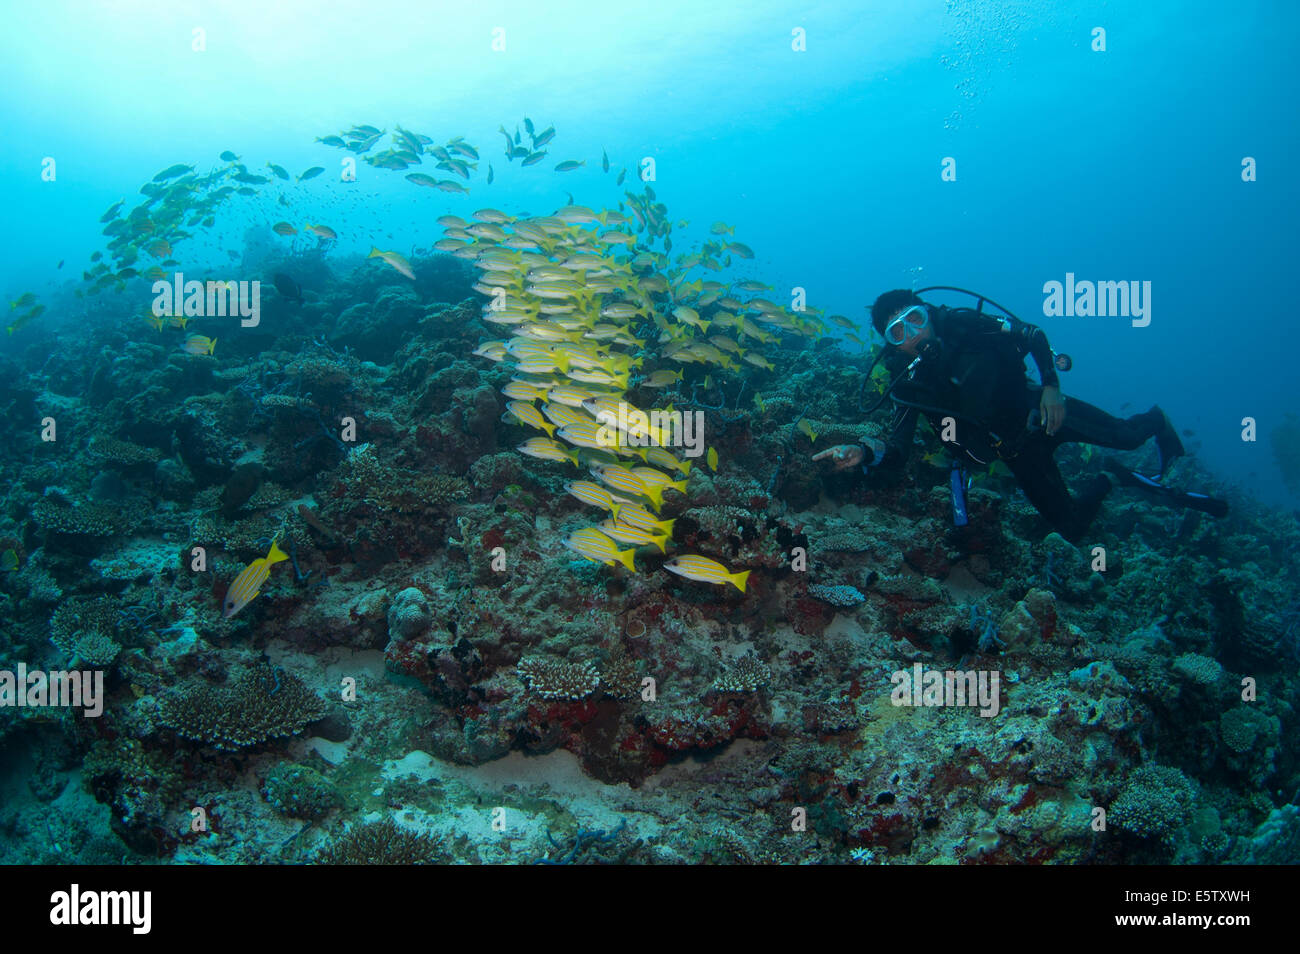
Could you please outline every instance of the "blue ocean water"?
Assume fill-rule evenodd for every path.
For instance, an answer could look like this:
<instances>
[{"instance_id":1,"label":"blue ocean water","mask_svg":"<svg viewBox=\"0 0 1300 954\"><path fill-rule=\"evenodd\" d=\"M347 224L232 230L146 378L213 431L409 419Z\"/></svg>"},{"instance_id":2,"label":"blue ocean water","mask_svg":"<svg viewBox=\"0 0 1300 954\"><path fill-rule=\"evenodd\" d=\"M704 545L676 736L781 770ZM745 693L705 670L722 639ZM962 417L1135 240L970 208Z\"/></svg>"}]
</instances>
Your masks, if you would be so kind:
<instances>
[{"instance_id":1,"label":"blue ocean water","mask_svg":"<svg viewBox=\"0 0 1300 954\"><path fill-rule=\"evenodd\" d=\"M108 729L59 734L45 722L0 724L14 861L388 860L805 861L779 839L744 841L723 823L672 828L699 791L739 794L780 818L809 801L823 861L1294 861L1300 764L1292 743L1300 622L1295 556L1300 427L1293 369L1300 338L1288 313L1300 188L1286 164L1300 147L1291 45L1300 12L1292 3L912 0L714 3L128 2L102 6L55 0L9 8L0 40L2 299L34 294L45 310L3 305L8 501L0 527L1 665L74 663L87 633L110 643ZM469 284L432 279L441 218L499 209L514 226L572 205L627 212L646 195L665 206L675 257L736 240L726 270L689 277L764 282L778 307L798 301L849 319L765 352L777 365L688 367L679 402L707 409L717 464L697 459L688 501L666 496L663 554L640 546L635 571L563 549L576 515L563 483L587 473L511 454L524 431L501 418L506 374L470 350L500 330L441 293ZM1048 533L1014 482L989 470L970 494L976 544L951 542L945 471L916 463L898 494L818 474L811 453L859 435L858 388L874 347L867 311L880 293L935 285L974 289L1040 328L1073 362L1061 390L1123 418L1159 404L1183 439L1188 486L1229 499L1230 522L1113 493L1097 526L1113 565ZM1040 732L1045 769L1031 771L975 720L985 759L975 774L935 767L953 752L951 724L923 733L888 710L890 672L923 657L927 665L987 664L1015 688L1004 712ZM156 255L140 238L134 276L100 282L108 233L175 163L228 180L227 150L261 183L188 221ZM211 357L176 354L184 334L148 326L150 267L196 279L261 280L267 318L257 337L221 326ZM400 125L438 144L471 143L481 157L467 178L425 162L393 171L320 141L364 123L383 131L371 159ZM1051 282L1125 282L1147 290L1145 316L1051 314ZM236 740L188 716L208 707L301 705L275 737ZM520 779L536 787L511 850L472 806ZM40 845L38 820L76 815L79 797L100 807L59 858ZM1131 826L1121 842L1085 845L1065 829L1100 803ZM86 453L124 439L116 457L59 458L33 436L48 412ZM443 838L439 850L381 831L385 851L353 845L343 833L392 821ZM222 601L277 544L261 595L222 619ZM240 818L248 838L185 833L193 799L216 817ZM665 571L664 560L697 549L749 580ZM136 522L118 534L66 529L105 502ZM545 161L525 167L501 148L554 126ZM539 577L512 590L487 561L496 548ZM990 819L958 810L979 776L994 789ZM326 422L332 412L362 420L362 448L349 450ZM655 810L636 790L659 772L678 808ZM1258 709L1237 706L1235 681L1247 675L1270 687ZM363 260L372 249L399 253L420 275L411 293L399 267ZM1005 837L1042 800L1063 818ZM190 544L216 541L212 566L189 574ZM274 271L302 280L306 302L270 288ZM363 688L330 723L340 678ZM415 185L412 172L464 185L465 195ZM1086 454L1061 465L1070 483L1099 466ZM251 752L239 786L221 760ZM1062 698L1088 717L1043 717ZM641 677L657 680L666 703L646 702ZM862 753L897 752L897 775ZM814 560L806 585L791 548Z\"/></svg>"},{"instance_id":2,"label":"blue ocean water","mask_svg":"<svg viewBox=\"0 0 1300 954\"><path fill-rule=\"evenodd\" d=\"M2 44L4 179L9 185L0 221L10 241L0 280L9 301L28 289L51 293L84 267L98 240L97 214L173 161L210 167L224 149L298 170L340 158L313 140L352 123L393 124L486 144L525 114L561 130L553 151L589 164L564 177L497 161L492 201L509 211L536 210L572 194L591 205L620 198L596 163L603 148L620 167L653 157L657 190L677 219L734 224L758 252L753 271L779 287L803 286L812 302L856 319L880 291L919 284L955 284L988 294L1029 322L1042 318L1043 283L1078 278L1151 281L1153 321L1140 330L1119 319L1042 319L1055 345L1078 359L1067 387L1112 411L1158 403L1195 436L1210 467L1273 505L1292 506L1266 440L1243 444L1240 419L1254 416L1265 435L1287 409L1296 329L1276 312L1288 298L1298 186L1282 165L1298 144L1288 113L1298 88L1285 39L1298 14L1291 4L1248 1L1225 16L1218 3L891 2L788 4L596 3L441 5L413 3L128 3L97 7L71 1L13 8ZM348 187L323 175L308 195L321 216L348 217L340 252L391 235L394 247L428 246L435 216L475 208L478 197L417 194L400 177L363 167L362 180ZM194 245L220 262L220 248L268 209L232 204ZM1258 160L1258 180L1242 182L1241 162ZM57 182L40 179L45 157L57 160ZM956 160L956 182L940 179L945 157ZM1094 27L1106 30L1106 52L1092 51ZM206 50L194 51L194 29L205 30ZM793 51L795 30L805 31L806 50Z\"/></svg>"}]
</instances>

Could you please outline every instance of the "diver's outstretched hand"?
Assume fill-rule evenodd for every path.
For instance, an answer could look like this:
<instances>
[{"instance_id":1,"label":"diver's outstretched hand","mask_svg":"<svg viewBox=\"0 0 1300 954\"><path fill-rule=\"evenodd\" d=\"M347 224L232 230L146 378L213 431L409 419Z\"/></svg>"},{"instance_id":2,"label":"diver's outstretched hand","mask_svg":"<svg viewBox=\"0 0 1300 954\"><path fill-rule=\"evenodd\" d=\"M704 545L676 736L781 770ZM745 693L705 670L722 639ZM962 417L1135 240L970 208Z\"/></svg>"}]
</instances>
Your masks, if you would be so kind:
<instances>
[{"instance_id":1,"label":"diver's outstretched hand","mask_svg":"<svg viewBox=\"0 0 1300 954\"><path fill-rule=\"evenodd\" d=\"M861 465L865 457L864 449L861 445L851 444L833 446L811 457L814 462L830 459L834 470L846 470Z\"/></svg>"}]
</instances>

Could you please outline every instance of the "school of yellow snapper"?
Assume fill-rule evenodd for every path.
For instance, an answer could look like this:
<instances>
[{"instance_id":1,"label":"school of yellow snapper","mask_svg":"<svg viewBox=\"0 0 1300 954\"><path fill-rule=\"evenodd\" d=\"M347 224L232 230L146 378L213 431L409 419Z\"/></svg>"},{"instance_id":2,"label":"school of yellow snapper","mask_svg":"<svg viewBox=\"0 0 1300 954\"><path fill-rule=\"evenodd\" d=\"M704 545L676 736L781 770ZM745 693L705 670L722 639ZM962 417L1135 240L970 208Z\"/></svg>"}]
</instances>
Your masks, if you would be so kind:
<instances>
[{"instance_id":1,"label":"school of yellow snapper","mask_svg":"<svg viewBox=\"0 0 1300 954\"><path fill-rule=\"evenodd\" d=\"M812 309L797 313L760 297L741 302L732 294L769 288L753 280L729 284L688 278L695 268L722 270L735 257L753 258L752 250L739 243L712 239L698 252L669 262L671 224L649 189L645 197L627 193L632 212L569 205L546 217L514 217L493 209L479 209L469 221L450 214L437 219L446 235L433 247L472 262L481 274L475 289L488 297L482 316L510 337L483 342L473 354L512 365L516 373L503 389L511 418L546 435L526 439L516 450L527 456L573 466L580 474L565 487L572 496L607 513L602 523L573 532L565 545L586 559L608 565L620 563L635 573L635 547L652 544L666 554L675 521L660 517L666 493L687 494L691 463L669 449L679 443L680 410L636 408L626 397L632 387L662 388L683 380L685 369L662 368L634 378L645 362L705 365L719 374L738 369L740 360L770 370L774 365L756 349L779 339L782 332L813 338L826 328ZM749 570L735 572L707 556L684 554L668 559L663 568L688 579L746 589ZM705 460L717 471L717 452L710 446ZM717 222L712 235L723 236L732 230ZM641 243L632 228L648 234L649 244ZM664 241L664 253L649 247L657 239Z\"/></svg>"}]
</instances>

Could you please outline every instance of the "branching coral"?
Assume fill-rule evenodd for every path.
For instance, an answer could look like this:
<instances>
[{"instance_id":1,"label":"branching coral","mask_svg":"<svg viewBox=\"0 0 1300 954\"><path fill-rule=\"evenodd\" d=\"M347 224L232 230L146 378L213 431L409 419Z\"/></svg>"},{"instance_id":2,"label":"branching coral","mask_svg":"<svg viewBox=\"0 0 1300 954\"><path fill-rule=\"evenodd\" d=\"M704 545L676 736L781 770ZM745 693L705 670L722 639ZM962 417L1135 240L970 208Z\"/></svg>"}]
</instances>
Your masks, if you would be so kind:
<instances>
[{"instance_id":1,"label":"branching coral","mask_svg":"<svg viewBox=\"0 0 1300 954\"><path fill-rule=\"evenodd\" d=\"M866 596L852 586L844 585L810 584L808 588L808 593L815 598L836 607L849 608L856 606L865 601Z\"/></svg>"},{"instance_id":2,"label":"branching coral","mask_svg":"<svg viewBox=\"0 0 1300 954\"><path fill-rule=\"evenodd\" d=\"M131 442L112 437L100 437L92 441L88 449L91 457L101 461L129 466L138 464L155 463L160 459L161 453L156 449L135 444Z\"/></svg>"},{"instance_id":3,"label":"branching coral","mask_svg":"<svg viewBox=\"0 0 1300 954\"><path fill-rule=\"evenodd\" d=\"M332 841L316 858L317 863L335 865L414 865L435 864L444 859L441 842L432 836L398 828L390 819L378 822L350 826L343 834Z\"/></svg>"},{"instance_id":4,"label":"branching coral","mask_svg":"<svg viewBox=\"0 0 1300 954\"><path fill-rule=\"evenodd\" d=\"M50 617L50 641L74 664L95 667L107 667L115 660L121 649L121 617L115 607L108 601L73 597L60 605Z\"/></svg>"},{"instance_id":5,"label":"branching coral","mask_svg":"<svg viewBox=\"0 0 1300 954\"><path fill-rule=\"evenodd\" d=\"M751 694L757 691L771 679L771 668L751 653L737 660L729 670L715 680L712 687L714 691L721 693Z\"/></svg>"},{"instance_id":6,"label":"branching coral","mask_svg":"<svg viewBox=\"0 0 1300 954\"><path fill-rule=\"evenodd\" d=\"M1129 777L1123 789L1111 808L1111 818L1117 826L1139 836L1169 840L1175 832L1189 821L1197 792L1195 784L1180 771L1169 766L1152 765L1138 767Z\"/></svg>"},{"instance_id":7,"label":"branching coral","mask_svg":"<svg viewBox=\"0 0 1300 954\"><path fill-rule=\"evenodd\" d=\"M229 685L215 685L201 678L193 678L163 695L160 700L160 722L186 738L225 750L236 750L272 739L295 735L308 725L326 715L326 704L296 677L277 667L260 664L243 672Z\"/></svg>"},{"instance_id":8,"label":"branching coral","mask_svg":"<svg viewBox=\"0 0 1300 954\"><path fill-rule=\"evenodd\" d=\"M600 686L600 675L594 666L589 663L575 663L538 657L529 657L519 661L516 672L529 688L546 700L580 700L594 693Z\"/></svg>"},{"instance_id":9,"label":"branching coral","mask_svg":"<svg viewBox=\"0 0 1300 954\"><path fill-rule=\"evenodd\" d=\"M91 502L86 502L74 507L56 501L50 497L44 497L36 503L32 510L33 519L45 529L65 533L99 537L131 534L139 525L143 516L138 506L108 505Z\"/></svg>"},{"instance_id":10,"label":"branching coral","mask_svg":"<svg viewBox=\"0 0 1300 954\"><path fill-rule=\"evenodd\" d=\"M382 463L370 446L354 450L347 458L346 473L342 480L351 495L383 512L418 513L427 509L435 509L469 496L469 485L463 478L442 474L426 474Z\"/></svg>"}]
</instances>

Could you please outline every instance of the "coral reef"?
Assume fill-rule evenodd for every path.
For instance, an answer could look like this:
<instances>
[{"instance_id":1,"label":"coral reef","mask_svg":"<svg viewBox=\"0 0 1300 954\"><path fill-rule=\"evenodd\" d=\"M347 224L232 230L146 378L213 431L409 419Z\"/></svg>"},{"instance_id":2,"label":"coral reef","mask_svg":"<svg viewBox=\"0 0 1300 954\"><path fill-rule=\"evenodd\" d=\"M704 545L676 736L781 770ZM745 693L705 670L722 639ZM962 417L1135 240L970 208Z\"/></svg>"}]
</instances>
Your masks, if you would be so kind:
<instances>
[{"instance_id":1,"label":"coral reef","mask_svg":"<svg viewBox=\"0 0 1300 954\"><path fill-rule=\"evenodd\" d=\"M328 712L323 701L296 677L280 668L264 664L246 669L225 685L215 685L200 677L193 678L164 694L160 700L159 724L172 729L185 738L220 749L234 750L297 734L307 726L325 717Z\"/></svg>"}]
</instances>

